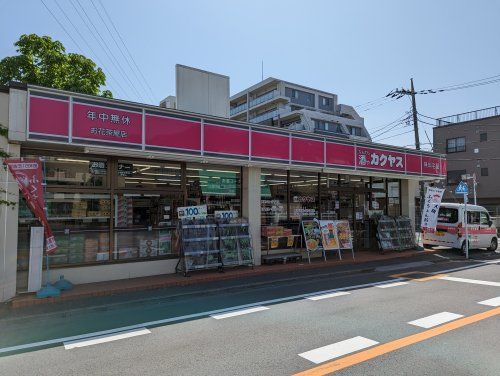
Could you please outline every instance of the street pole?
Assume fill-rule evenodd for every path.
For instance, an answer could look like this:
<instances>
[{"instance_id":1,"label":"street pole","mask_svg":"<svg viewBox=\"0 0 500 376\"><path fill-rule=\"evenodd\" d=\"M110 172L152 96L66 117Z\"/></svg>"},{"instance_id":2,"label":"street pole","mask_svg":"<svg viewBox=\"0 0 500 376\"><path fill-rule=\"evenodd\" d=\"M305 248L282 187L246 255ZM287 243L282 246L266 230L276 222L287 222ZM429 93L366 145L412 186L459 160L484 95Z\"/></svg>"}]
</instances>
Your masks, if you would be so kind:
<instances>
[{"instance_id":1,"label":"street pole","mask_svg":"<svg viewBox=\"0 0 500 376\"><path fill-rule=\"evenodd\" d=\"M474 205L477 205L476 187L476 176L474 172L473 177L473 187L474 201Z\"/></svg>"},{"instance_id":2,"label":"street pole","mask_svg":"<svg viewBox=\"0 0 500 376\"><path fill-rule=\"evenodd\" d=\"M469 253L468 234L468 227L467 208L467 202L468 200L467 193L464 193L464 209L465 213L464 213L465 233L465 247L466 259L469 259Z\"/></svg>"},{"instance_id":3,"label":"street pole","mask_svg":"<svg viewBox=\"0 0 500 376\"><path fill-rule=\"evenodd\" d=\"M415 143L416 150L420 150L419 132L418 127L418 122L416 106L415 93L413 81L413 78L411 78L411 90L412 104L413 120Z\"/></svg>"}]
</instances>

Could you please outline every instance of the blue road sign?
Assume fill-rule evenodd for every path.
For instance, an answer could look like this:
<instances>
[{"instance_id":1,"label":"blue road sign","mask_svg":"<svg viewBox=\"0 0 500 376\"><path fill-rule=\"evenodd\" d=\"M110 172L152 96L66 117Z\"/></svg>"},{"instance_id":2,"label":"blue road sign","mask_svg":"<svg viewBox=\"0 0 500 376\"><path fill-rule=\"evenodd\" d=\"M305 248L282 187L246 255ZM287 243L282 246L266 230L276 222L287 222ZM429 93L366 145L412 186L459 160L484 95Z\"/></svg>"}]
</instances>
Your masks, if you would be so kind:
<instances>
[{"instance_id":1,"label":"blue road sign","mask_svg":"<svg viewBox=\"0 0 500 376\"><path fill-rule=\"evenodd\" d=\"M457 186L455 190L455 194L468 194L468 184L463 181L461 181Z\"/></svg>"}]
</instances>

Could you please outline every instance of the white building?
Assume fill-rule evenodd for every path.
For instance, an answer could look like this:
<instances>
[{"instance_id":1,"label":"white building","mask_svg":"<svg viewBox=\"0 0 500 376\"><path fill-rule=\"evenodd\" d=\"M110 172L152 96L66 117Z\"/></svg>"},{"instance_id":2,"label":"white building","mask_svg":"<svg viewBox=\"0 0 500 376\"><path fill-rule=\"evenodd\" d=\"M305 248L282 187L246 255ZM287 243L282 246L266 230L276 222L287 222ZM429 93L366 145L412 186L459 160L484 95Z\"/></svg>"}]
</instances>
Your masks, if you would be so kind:
<instances>
[{"instance_id":1,"label":"white building","mask_svg":"<svg viewBox=\"0 0 500 376\"><path fill-rule=\"evenodd\" d=\"M255 85L230 97L230 118L234 120L247 121L252 123L269 125L296 130L303 130L364 141L371 141L370 136L364 125L364 120L351 105L338 104L337 95L270 77Z\"/></svg>"}]
</instances>

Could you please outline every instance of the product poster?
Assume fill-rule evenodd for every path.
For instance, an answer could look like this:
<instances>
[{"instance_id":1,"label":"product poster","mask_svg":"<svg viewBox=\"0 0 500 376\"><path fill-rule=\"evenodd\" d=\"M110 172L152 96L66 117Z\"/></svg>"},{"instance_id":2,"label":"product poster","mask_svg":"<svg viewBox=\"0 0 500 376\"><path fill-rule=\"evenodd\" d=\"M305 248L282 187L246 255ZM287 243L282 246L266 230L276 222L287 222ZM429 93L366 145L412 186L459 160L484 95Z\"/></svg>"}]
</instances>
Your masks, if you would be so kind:
<instances>
[{"instance_id":1,"label":"product poster","mask_svg":"<svg viewBox=\"0 0 500 376\"><path fill-rule=\"evenodd\" d=\"M304 235L307 251L315 251L319 249L321 245L321 235L319 225L317 221L311 220L302 221L302 227Z\"/></svg>"},{"instance_id":2,"label":"product poster","mask_svg":"<svg viewBox=\"0 0 500 376\"><path fill-rule=\"evenodd\" d=\"M321 234L322 243L325 250L334 250L339 249L339 244L337 232L336 227L334 221L325 220L321 220L319 223Z\"/></svg>"},{"instance_id":3,"label":"product poster","mask_svg":"<svg viewBox=\"0 0 500 376\"><path fill-rule=\"evenodd\" d=\"M339 221L334 221L338 237L339 247L341 249L353 249L351 230L350 231L349 221L343 220L337 220Z\"/></svg>"}]
</instances>

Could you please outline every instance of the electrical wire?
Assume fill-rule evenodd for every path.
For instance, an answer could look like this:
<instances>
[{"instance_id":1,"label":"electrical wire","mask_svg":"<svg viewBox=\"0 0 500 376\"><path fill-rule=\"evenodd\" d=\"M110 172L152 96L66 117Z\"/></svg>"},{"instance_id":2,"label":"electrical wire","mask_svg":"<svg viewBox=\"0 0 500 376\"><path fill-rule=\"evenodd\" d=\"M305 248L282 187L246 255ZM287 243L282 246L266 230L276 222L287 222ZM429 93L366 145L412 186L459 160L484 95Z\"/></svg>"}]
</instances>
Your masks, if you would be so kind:
<instances>
[{"instance_id":1,"label":"electrical wire","mask_svg":"<svg viewBox=\"0 0 500 376\"><path fill-rule=\"evenodd\" d=\"M144 90L144 93L149 96L152 102L154 102L154 98L149 95L149 94L145 88L143 81L140 79L130 63L123 50L118 44L113 34L109 28L106 21L104 20L94 2L94 0L90 0L92 5L96 12L98 16L104 25L106 29L111 37L119 52L120 52L132 73L134 73L136 80L141 83L142 90Z\"/></svg>"},{"instance_id":2,"label":"electrical wire","mask_svg":"<svg viewBox=\"0 0 500 376\"><path fill-rule=\"evenodd\" d=\"M116 58L97 28L81 3L80 0L75 0L78 5L82 11L89 23L95 31L92 31L88 25L79 11L77 11L79 15L94 38L99 44L108 58L112 63L115 68L123 74L125 78L129 85L138 97L139 97L143 100L142 96L132 82L129 77L121 66L119 62ZM73 0L70 0L70 2L76 10L78 9L74 5Z\"/></svg>"},{"instance_id":3,"label":"electrical wire","mask_svg":"<svg viewBox=\"0 0 500 376\"><path fill-rule=\"evenodd\" d=\"M384 140L396 137L402 135L407 134L411 132L413 132L413 130L409 130L409 131L401 133L395 134L391 136L386 137L381 139L374 140L374 141L379 142L383 140Z\"/></svg>"},{"instance_id":4,"label":"electrical wire","mask_svg":"<svg viewBox=\"0 0 500 376\"><path fill-rule=\"evenodd\" d=\"M106 74L110 79L114 81L116 85L123 94L125 91L118 80L115 79L111 72L107 67L101 60L98 55L93 48L75 25L70 19L66 12L64 10L59 4L57 0L54 0L54 2L60 11L79 36L87 46L91 52L95 57L101 67L102 66L106 70ZM105 85L108 86L110 85Z\"/></svg>"},{"instance_id":5,"label":"electrical wire","mask_svg":"<svg viewBox=\"0 0 500 376\"><path fill-rule=\"evenodd\" d=\"M143 79L143 81L148 88L152 96L155 97L155 95L148 82L140 69L133 56L128 48L110 16L101 0L97 0L100 4L111 24L111 25L115 31L124 47L129 56L137 70Z\"/></svg>"}]
</instances>

